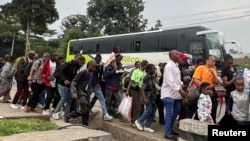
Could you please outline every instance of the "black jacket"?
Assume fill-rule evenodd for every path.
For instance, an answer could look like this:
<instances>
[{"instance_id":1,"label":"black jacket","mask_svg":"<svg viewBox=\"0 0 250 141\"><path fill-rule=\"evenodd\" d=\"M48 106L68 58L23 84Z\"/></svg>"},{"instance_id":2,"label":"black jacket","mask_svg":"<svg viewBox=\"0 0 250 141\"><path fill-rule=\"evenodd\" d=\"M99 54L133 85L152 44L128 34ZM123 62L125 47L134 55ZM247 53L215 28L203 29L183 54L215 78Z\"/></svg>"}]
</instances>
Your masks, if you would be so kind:
<instances>
[{"instance_id":1,"label":"black jacket","mask_svg":"<svg viewBox=\"0 0 250 141\"><path fill-rule=\"evenodd\" d=\"M82 71L75 76L71 83L71 93L73 94L77 94L79 97L84 96L90 96L90 86L92 86L88 84L90 84L91 74L87 71L89 70L84 70Z\"/></svg>"},{"instance_id":2,"label":"black jacket","mask_svg":"<svg viewBox=\"0 0 250 141\"><path fill-rule=\"evenodd\" d=\"M67 62L61 65L59 70L58 73L58 78L56 78L60 80L58 80L58 84L65 86L66 86L64 83L65 80L69 80L71 82L77 73L77 70L81 67L76 65L78 64L76 64L73 60L69 62ZM67 87L70 87L70 83L68 86L67 84Z\"/></svg>"}]
</instances>

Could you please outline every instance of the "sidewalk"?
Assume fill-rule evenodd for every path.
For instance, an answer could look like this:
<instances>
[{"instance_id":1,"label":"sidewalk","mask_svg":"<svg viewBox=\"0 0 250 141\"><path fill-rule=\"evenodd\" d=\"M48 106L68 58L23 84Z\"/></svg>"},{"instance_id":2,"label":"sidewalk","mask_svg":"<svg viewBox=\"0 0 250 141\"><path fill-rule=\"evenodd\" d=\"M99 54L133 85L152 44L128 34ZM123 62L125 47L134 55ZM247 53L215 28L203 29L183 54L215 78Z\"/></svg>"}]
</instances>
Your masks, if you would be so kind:
<instances>
[{"instance_id":1,"label":"sidewalk","mask_svg":"<svg viewBox=\"0 0 250 141\"><path fill-rule=\"evenodd\" d=\"M80 133L87 133L87 135L92 136L99 135L97 134L103 135L103 131L104 131L106 139L111 140L128 141L126 140L137 141L141 140L148 141L158 141L167 140L165 139L164 138L164 126L159 124L158 122L153 122L152 125L152 129L154 129L156 133L151 133L143 131L140 131L135 128L131 127L129 123L120 122L118 119L115 119L110 122L104 121L102 119L102 115L100 105L98 101L97 101L95 106L93 110L96 115L92 117L92 120L90 120L89 125L89 129L83 129L79 126L70 126L63 130L59 130L60 132L57 130L50 133L42 133L44 137L41 137L41 140L49 139L53 139L51 138L45 138L46 135L55 132L55 134L60 134L62 135L64 140L76 140L72 138L70 139L65 137L67 136L71 136L74 132L79 132L75 129L81 128L80 130L84 130L85 131ZM14 109L10 108L10 104L8 103L0 103L0 118L21 118L25 117L40 118L54 122L61 127L64 126L68 126L73 124L63 122L65 121L62 120L64 119L54 120L48 116L43 116L42 113L27 113L20 109ZM219 115L218 120L222 117L225 109L225 105L223 103L220 117ZM13 98L16 90L15 86L11 91L11 97ZM156 118L154 118L158 121L158 113L156 113ZM30 135L28 134L33 135L33 133L27 133L24 135ZM20 139L20 135L14 135L18 137ZM16 139L10 139L12 140L7 140L9 141L13 141ZM68 129L68 132L63 131ZM113 139L112 138L112 137L110 137L112 133ZM218 107L218 113L219 111L219 105ZM73 123L76 123L80 121L77 121ZM0 140L4 140L1 137ZM57 139L52 138L56 141ZM37 139L37 141L41 141L39 140Z\"/></svg>"},{"instance_id":2,"label":"sidewalk","mask_svg":"<svg viewBox=\"0 0 250 141\"><path fill-rule=\"evenodd\" d=\"M36 132L31 132L25 133L15 134L8 136L0 137L0 141L42 141L46 140L61 141L82 140L87 140L85 141L91 140L96 141L94 140L111 141L113 136L109 133L102 131L84 127L77 125L69 123L64 123L63 119L55 120L51 118L50 119L50 115L42 115L42 110L38 108L39 113L27 113L23 110L19 109L13 109L10 107L10 103L0 103L0 119L3 118L13 119L14 118L36 118L45 120L53 122L59 126L60 130L55 130ZM93 113L89 120L92 120L99 113L99 109L97 108L93 108ZM13 98L15 94L16 90L15 85L11 91L11 97ZM71 121L74 122L76 121Z\"/></svg>"}]
</instances>

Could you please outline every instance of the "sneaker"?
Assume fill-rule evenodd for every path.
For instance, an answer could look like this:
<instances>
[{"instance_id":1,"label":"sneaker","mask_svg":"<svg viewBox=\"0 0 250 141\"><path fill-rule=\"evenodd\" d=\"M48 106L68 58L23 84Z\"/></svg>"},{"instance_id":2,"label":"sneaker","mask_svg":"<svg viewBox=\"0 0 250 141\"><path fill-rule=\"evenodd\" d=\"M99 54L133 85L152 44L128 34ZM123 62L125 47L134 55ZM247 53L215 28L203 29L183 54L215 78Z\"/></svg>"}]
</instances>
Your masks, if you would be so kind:
<instances>
[{"instance_id":1,"label":"sneaker","mask_svg":"<svg viewBox=\"0 0 250 141\"><path fill-rule=\"evenodd\" d=\"M143 131L143 128L141 124L139 123L138 122L136 119L135 124L138 130Z\"/></svg>"},{"instance_id":2,"label":"sneaker","mask_svg":"<svg viewBox=\"0 0 250 141\"><path fill-rule=\"evenodd\" d=\"M43 108L44 106L40 103L38 103L37 108Z\"/></svg>"},{"instance_id":3,"label":"sneaker","mask_svg":"<svg viewBox=\"0 0 250 141\"><path fill-rule=\"evenodd\" d=\"M137 128L135 124L136 123L131 123L131 127L136 128Z\"/></svg>"},{"instance_id":4,"label":"sneaker","mask_svg":"<svg viewBox=\"0 0 250 141\"><path fill-rule=\"evenodd\" d=\"M52 116L53 119L58 120L60 118L58 113L53 113Z\"/></svg>"},{"instance_id":5,"label":"sneaker","mask_svg":"<svg viewBox=\"0 0 250 141\"><path fill-rule=\"evenodd\" d=\"M50 115L49 110L43 110L42 114L45 115Z\"/></svg>"},{"instance_id":6,"label":"sneaker","mask_svg":"<svg viewBox=\"0 0 250 141\"><path fill-rule=\"evenodd\" d=\"M108 114L107 112L106 114L105 114L103 119L106 121L109 121L113 119L113 117Z\"/></svg>"},{"instance_id":7,"label":"sneaker","mask_svg":"<svg viewBox=\"0 0 250 141\"><path fill-rule=\"evenodd\" d=\"M18 109L19 107L15 104L10 104L10 107L14 109Z\"/></svg>"},{"instance_id":8,"label":"sneaker","mask_svg":"<svg viewBox=\"0 0 250 141\"><path fill-rule=\"evenodd\" d=\"M156 132L154 130L149 127L144 127L144 131L151 132L151 133Z\"/></svg>"},{"instance_id":9,"label":"sneaker","mask_svg":"<svg viewBox=\"0 0 250 141\"><path fill-rule=\"evenodd\" d=\"M21 110L25 110L25 106L21 106Z\"/></svg>"},{"instance_id":10,"label":"sneaker","mask_svg":"<svg viewBox=\"0 0 250 141\"><path fill-rule=\"evenodd\" d=\"M53 107L51 107L50 110L52 113L55 112L55 108Z\"/></svg>"}]
</instances>

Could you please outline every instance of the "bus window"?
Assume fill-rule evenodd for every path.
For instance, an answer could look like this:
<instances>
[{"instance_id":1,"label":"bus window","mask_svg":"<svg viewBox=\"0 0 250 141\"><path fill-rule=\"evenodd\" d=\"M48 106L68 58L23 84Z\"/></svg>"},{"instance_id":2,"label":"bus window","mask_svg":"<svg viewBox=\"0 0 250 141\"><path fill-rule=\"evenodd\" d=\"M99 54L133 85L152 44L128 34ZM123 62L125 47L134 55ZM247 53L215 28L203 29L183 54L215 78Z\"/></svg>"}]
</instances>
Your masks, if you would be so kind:
<instances>
[{"instance_id":1,"label":"bus window","mask_svg":"<svg viewBox=\"0 0 250 141\"><path fill-rule=\"evenodd\" d=\"M141 44L141 42L140 41L136 41L135 46L135 52L140 52Z\"/></svg>"},{"instance_id":2,"label":"bus window","mask_svg":"<svg viewBox=\"0 0 250 141\"><path fill-rule=\"evenodd\" d=\"M140 48L140 52L158 52L159 50L159 40L157 39L149 39L145 38L147 39L141 41Z\"/></svg>"},{"instance_id":3,"label":"bus window","mask_svg":"<svg viewBox=\"0 0 250 141\"><path fill-rule=\"evenodd\" d=\"M100 41L99 44L99 51L103 54L104 53L108 53L112 52L113 44L111 41Z\"/></svg>"},{"instance_id":4,"label":"bus window","mask_svg":"<svg viewBox=\"0 0 250 141\"><path fill-rule=\"evenodd\" d=\"M77 53L80 53L81 47L79 46L70 46L70 54L73 55Z\"/></svg>"},{"instance_id":5,"label":"bus window","mask_svg":"<svg viewBox=\"0 0 250 141\"><path fill-rule=\"evenodd\" d=\"M176 38L165 38L161 40L162 44L161 45L161 51L165 51L176 50L177 48L177 42Z\"/></svg>"},{"instance_id":6,"label":"bus window","mask_svg":"<svg viewBox=\"0 0 250 141\"><path fill-rule=\"evenodd\" d=\"M204 58L203 43L201 42L197 42L197 41L195 42L190 42L189 47L189 52L192 56L192 62L196 62L196 60L203 58Z\"/></svg>"},{"instance_id":7,"label":"bus window","mask_svg":"<svg viewBox=\"0 0 250 141\"><path fill-rule=\"evenodd\" d=\"M95 52L98 53L100 52L99 45L100 44L96 44L96 48Z\"/></svg>"},{"instance_id":8,"label":"bus window","mask_svg":"<svg viewBox=\"0 0 250 141\"><path fill-rule=\"evenodd\" d=\"M120 52L123 53L131 53L132 51L133 46L133 42L129 41L116 41L114 44L114 46L119 46L120 48Z\"/></svg>"}]
</instances>

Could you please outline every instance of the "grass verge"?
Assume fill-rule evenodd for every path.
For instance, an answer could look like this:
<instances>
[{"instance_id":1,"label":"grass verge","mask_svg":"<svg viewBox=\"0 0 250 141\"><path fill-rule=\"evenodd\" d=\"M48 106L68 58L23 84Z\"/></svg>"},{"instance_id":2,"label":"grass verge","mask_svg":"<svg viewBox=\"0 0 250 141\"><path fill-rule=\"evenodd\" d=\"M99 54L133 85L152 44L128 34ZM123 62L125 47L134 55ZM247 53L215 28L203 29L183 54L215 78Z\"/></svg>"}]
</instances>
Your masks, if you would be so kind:
<instances>
[{"instance_id":1,"label":"grass verge","mask_svg":"<svg viewBox=\"0 0 250 141\"><path fill-rule=\"evenodd\" d=\"M22 118L24 119L1 119L0 122L0 136L5 136L13 134L29 132L42 131L52 130L58 128L58 126L54 123L51 122L38 119Z\"/></svg>"}]
</instances>

